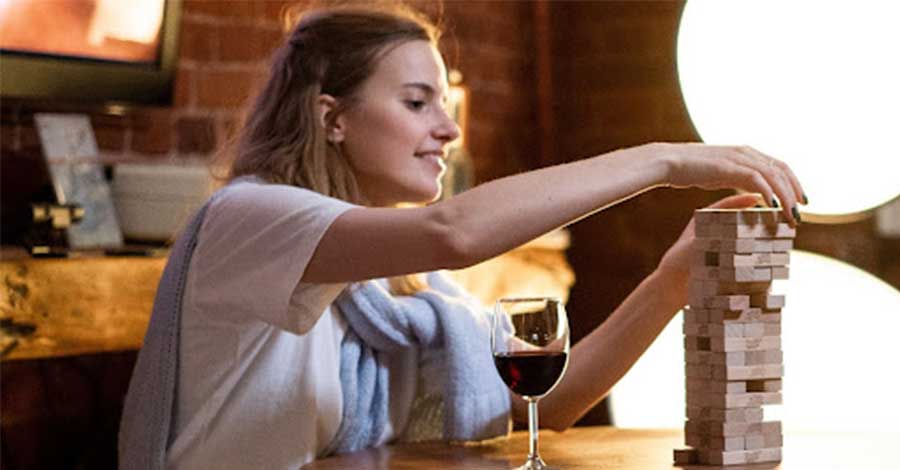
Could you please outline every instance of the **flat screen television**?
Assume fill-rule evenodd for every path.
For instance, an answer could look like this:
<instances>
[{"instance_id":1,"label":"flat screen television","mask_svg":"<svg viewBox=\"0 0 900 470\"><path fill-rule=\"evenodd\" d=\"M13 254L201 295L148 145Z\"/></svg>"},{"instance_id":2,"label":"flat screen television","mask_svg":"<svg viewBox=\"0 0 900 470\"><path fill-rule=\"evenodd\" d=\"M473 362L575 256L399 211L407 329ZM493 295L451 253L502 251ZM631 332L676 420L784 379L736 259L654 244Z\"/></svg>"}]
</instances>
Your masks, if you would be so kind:
<instances>
[{"instance_id":1,"label":"flat screen television","mask_svg":"<svg viewBox=\"0 0 900 470\"><path fill-rule=\"evenodd\" d=\"M0 0L0 93L4 99L19 98L28 100L102 104L115 103L153 105L171 104L182 0L78 0L60 1Z\"/></svg>"}]
</instances>

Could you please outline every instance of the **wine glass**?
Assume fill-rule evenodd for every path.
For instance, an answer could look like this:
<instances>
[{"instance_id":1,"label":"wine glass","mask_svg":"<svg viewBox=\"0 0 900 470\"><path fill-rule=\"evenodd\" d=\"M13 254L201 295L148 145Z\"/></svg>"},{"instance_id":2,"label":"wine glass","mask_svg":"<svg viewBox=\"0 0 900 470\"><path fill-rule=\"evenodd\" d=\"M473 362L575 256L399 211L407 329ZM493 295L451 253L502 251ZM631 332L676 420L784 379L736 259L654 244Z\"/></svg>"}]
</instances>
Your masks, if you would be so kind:
<instances>
[{"instance_id":1,"label":"wine glass","mask_svg":"<svg viewBox=\"0 0 900 470\"><path fill-rule=\"evenodd\" d=\"M520 298L501 298L496 303L491 328L491 343L495 365L502 379L510 389L528 402L529 424L529 454L526 462L516 470L533 470L549 468L540 457L538 451L538 400L552 390L563 375L567 365L570 346L568 324L565 309L560 299L552 297L524 297Z\"/></svg>"}]
</instances>

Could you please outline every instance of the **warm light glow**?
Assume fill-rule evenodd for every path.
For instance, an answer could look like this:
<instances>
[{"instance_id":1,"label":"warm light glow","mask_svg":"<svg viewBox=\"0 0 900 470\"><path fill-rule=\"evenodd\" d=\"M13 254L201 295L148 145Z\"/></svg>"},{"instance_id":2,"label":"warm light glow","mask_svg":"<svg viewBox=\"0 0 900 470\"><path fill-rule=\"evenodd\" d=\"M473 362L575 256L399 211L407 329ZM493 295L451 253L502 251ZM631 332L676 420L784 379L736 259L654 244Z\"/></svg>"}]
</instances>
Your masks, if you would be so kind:
<instances>
[{"instance_id":1,"label":"warm light glow","mask_svg":"<svg viewBox=\"0 0 900 470\"><path fill-rule=\"evenodd\" d=\"M848 264L821 255L795 250L791 254L791 280L776 282L772 292L786 294L786 306L783 311L782 340L785 369L783 388L784 405L766 408L767 419L780 419L787 430L848 431L895 431L900 419L900 402L897 398L900 385L897 362L900 357L900 292L874 276ZM614 388L611 401L614 423L621 427L659 427L682 428L685 418L684 355L682 337L682 315L678 314L630 371Z\"/></svg>"},{"instance_id":2,"label":"warm light glow","mask_svg":"<svg viewBox=\"0 0 900 470\"><path fill-rule=\"evenodd\" d=\"M125 2L118 0L98 0L88 33L88 42L95 46L100 46L108 39L137 42L144 44L151 44L157 39L162 21L164 10L164 2L157 0L132 0Z\"/></svg>"},{"instance_id":3,"label":"warm light glow","mask_svg":"<svg viewBox=\"0 0 900 470\"><path fill-rule=\"evenodd\" d=\"M685 5L678 37L678 72L686 105L697 131L706 143L751 145L790 164L804 184L811 204L801 210L821 219L866 211L900 195L900 147L896 143L900 130L900 53L896 52L900 41L900 2L885 1L852 4L845 2L780 1L743 0L738 1L692 0Z\"/></svg>"}]
</instances>

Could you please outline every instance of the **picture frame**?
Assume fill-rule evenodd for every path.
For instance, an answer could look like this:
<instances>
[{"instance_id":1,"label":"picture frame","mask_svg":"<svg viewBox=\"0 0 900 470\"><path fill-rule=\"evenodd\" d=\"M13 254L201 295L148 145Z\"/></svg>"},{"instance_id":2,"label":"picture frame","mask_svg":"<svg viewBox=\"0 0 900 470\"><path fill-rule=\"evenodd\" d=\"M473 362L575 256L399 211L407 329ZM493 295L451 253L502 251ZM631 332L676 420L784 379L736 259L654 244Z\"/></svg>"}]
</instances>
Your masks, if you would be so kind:
<instances>
[{"instance_id":1,"label":"picture frame","mask_svg":"<svg viewBox=\"0 0 900 470\"><path fill-rule=\"evenodd\" d=\"M66 236L69 248L75 250L115 248L123 246L123 238L117 218L110 188L105 178L94 133L87 115L72 114L36 113L34 118L44 157L46 161L57 202L61 204L76 204L84 208L84 216L81 221L66 228Z\"/></svg>"}]
</instances>

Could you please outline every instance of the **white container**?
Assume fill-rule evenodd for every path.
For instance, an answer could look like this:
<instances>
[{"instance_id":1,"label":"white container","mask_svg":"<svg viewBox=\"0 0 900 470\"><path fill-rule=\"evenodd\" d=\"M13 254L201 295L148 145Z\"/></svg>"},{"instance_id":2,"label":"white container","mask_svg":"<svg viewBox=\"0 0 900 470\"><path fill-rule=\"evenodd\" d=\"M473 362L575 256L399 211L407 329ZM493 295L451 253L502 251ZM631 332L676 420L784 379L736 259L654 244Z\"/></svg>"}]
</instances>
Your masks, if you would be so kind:
<instances>
[{"instance_id":1,"label":"white container","mask_svg":"<svg viewBox=\"0 0 900 470\"><path fill-rule=\"evenodd\" d=\"M202 165L171 165L119 164L114 167L112 186L112 192L122 232L126 239L142 241L171 241L184 227L189 216L203 204L212 191L212 179L206 166Z\"/></svg>"}]
</instances>

